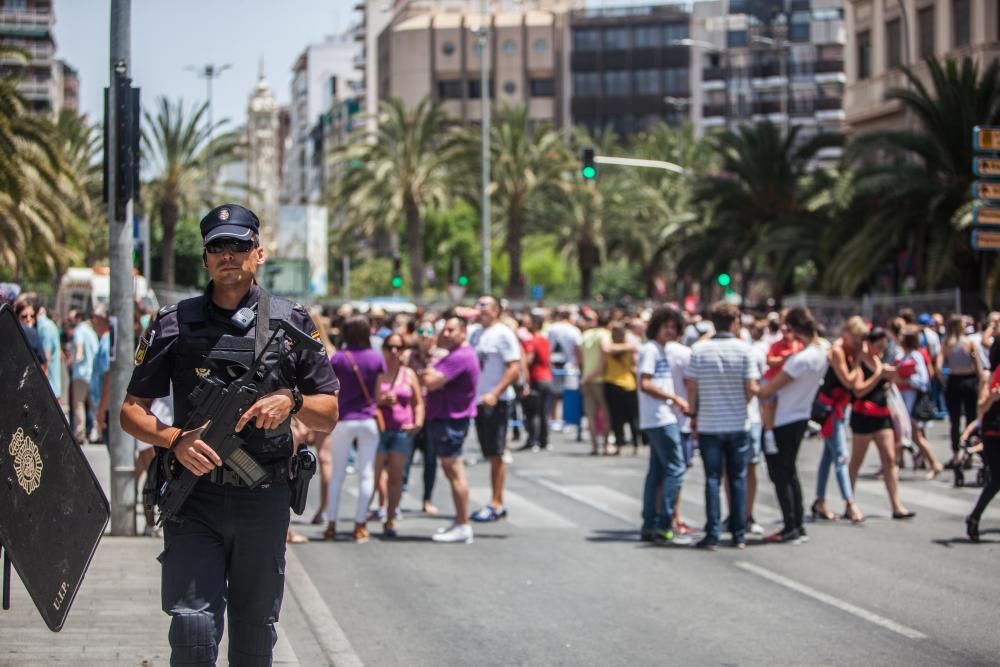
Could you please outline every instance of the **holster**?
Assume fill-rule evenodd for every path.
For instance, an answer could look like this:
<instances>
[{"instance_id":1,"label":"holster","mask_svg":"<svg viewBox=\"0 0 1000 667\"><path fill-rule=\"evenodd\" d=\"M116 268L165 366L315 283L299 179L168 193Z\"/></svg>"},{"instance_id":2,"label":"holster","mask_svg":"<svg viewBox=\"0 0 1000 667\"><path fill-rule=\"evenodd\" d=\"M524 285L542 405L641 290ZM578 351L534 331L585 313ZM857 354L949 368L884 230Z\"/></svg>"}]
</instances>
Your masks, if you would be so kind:
<instances>
[{"instance_id":1,"label":"holster","mask_svg":"<svg viewBox=\"0 0 1000 667\"><path fill-rule=\"evenodd\" d=\"M290 494L290 508L295 514L300 515L304 512L306 504L310 482L317 469L317 459L314 453L303 445L292 458L289 474Z\"/></svg>"},{"instance_id":2,"label":"holster","mask_svg":"<svg viewBox=\"0 0 1000 667\"><path fill-rule=\"evenodd\" d=\"M146 476L142 491L142 500L144 509L148 512L152 512L157 505L159 495L158 490L165 481L161 454L158 452L150 462L146 472Z\"/></svg>"}]
</instances>

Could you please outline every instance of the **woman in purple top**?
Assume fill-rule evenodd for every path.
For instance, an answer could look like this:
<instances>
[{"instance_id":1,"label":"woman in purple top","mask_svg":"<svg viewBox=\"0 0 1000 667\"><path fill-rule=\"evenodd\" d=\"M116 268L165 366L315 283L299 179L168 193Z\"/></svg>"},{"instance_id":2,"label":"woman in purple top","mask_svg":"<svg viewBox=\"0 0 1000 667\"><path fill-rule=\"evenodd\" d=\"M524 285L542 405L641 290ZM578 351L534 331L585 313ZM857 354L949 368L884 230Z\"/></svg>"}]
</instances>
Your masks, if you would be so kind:
<instances>
[{"instance_id":1,"label":"woman in purple top","mask_svg":"<svg viewBox=\"0 0 1000 667\"><path fill-rule=\"evenodd\" d=\"M336 539L336 521L338 514L340 495L347 473L348 461L352 443L356 443L359 487L358 501L355 516L354 540L359 543L367 542L370 537L365 524L367 507L374 491L374 463L379 441L379 431L375 416L377 406L375 402L377 378L386 369L381 354L371 349L370 338L370 325L367 318L359 315L348 318L343 327L344 347L331 357L331 364L341 384L339 398L341 409L340 419L332 434L333 475L330 482L328 498L330 519L323 538L330 540Z\"/></svg>"},{"instance_id":2,"label":"woman in purple top","mask_svg":"<svg viewBox=\"0 0 1000 667\"><path fill-rule=\"evenodd\" d=\"M385 424L385 430L381 435L376 463L376 476L380 498L386 506L384 537L396 537L395 520L402 492L404 467L412 454L414 437L423 427L424 409L422 390L415 372L403 364L401 360L404 348L403 338L399 333L393 333L385 339L382 348L386 369L378 378L378 402Z\"/></svg>"}]
</instances>

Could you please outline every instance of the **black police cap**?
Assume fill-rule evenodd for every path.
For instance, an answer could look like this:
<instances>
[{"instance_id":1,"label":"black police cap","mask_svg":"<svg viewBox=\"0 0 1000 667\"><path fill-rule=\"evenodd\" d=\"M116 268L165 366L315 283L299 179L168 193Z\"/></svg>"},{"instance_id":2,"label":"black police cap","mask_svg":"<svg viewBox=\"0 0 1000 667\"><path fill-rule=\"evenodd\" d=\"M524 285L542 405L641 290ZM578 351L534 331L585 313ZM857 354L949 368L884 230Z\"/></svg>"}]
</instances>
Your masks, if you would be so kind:
<instances>
[{"instance_id":1,"label":"black police cap","mask_svg":"<svg viewBox=\"0 0 1000 667\"><path fill-rule=\"evenodd\" d=\"M259 234L260 223L257 215L245 207L235 204L223 204L211 210L199 223L204 245L217 238L233 238L245 240L250 240L255 234Z\"/></svg>"}]
</instances>

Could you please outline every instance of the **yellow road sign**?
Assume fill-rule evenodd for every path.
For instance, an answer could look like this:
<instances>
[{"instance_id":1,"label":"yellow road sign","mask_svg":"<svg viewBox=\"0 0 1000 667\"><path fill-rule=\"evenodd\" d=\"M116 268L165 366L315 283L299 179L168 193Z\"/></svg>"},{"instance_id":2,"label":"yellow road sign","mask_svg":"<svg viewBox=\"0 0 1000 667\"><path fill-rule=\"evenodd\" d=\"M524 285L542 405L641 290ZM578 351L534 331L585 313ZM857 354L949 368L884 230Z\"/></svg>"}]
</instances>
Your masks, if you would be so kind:
<instances>
[{"instance_id":1,"label":"yellow road sign","mask_svg":"<svg viewBox=\"0 0 1000 667\"><path fill-rule=\"evenodd\" d=\"M1000 231L986 230L977 229L972 232L972 244L974 249L979 250L1000 250Z\"/></svg>"},{"instance_id":2,"label":"yellow road sign","mask_svg":"<svg viewBox=\"0 0 1000 667\"><path fill-rule=\"evenodd\" d=\"M978 207L973 210L973 224L985 226L1000 226L1000 208L982 206L984 207Z\"/></svg>"},{"instance_id":3,"label":"yellow road sign","mask_svg":"<svg viewBox=\"0 0 1000 667\"><path fill-rule=\"evenodd\" d=\"M1000 128L996 127L975 127L973 130L973 146L975 151L1000 151Z\"/></svg>"},{"instance_id":4,"label":"yellow road sign","mask_svg":"<svg viewBox=\"0 0 1000 667\"><path fill-rule=\"evenodd\" d=\"M973 169L974 175L981 177L1000 177L1000 158L978 157L973 159Z\"/></svg>"},{"instance_id":5,"label":"yellow road sign","mask_svg":"<svg viewBox=\"0 0 1000 667\"><path fill-rule=\"evenodd\" d=\"M996 182L986 181L975 181L973 185L973 197L977 199L992 200L1000 200L1000 181Z\"/></svg>"}]
</instances>

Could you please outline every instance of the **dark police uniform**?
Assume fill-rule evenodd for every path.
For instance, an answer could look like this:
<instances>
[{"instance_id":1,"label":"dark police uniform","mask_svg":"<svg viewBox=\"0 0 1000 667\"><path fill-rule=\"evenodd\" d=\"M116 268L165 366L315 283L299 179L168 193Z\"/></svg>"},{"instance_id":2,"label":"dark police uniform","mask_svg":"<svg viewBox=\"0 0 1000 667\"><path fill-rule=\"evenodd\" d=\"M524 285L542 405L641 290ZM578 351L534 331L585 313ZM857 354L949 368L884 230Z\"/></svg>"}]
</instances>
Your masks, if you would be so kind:
<instances>
[{"instance_id":1,"label":"dark police uniform","mask_svg":"<svg viewBox=\"0 0 1000 667\"><path fill-rule=\"evenodd\" d=\"M272 479L251 491L223 466L202 477L177 516L179 520L164 522L164 550L158 559L162 564L162 608L170 617L171 664L214 665L224 626L224 612L229 608L229 659L231 665L270 665L284 585L285 541L289 520L288 462L294 450L288 420L274 431L262 431L251 420L240 434L246 442L243 448L269 472ZM203 295L161 310L139 345L128 393L143 399L165 398L173 387L175 427L185 427L192 409L187 396L208 373L227 381L239 376L254 361L255 323L245 329L231 319L239 308L256 306L262 293L255 283L236 311L222 310L211 301L211 282ZM323 352L293 351L265 380L261 395L296 386L303 395L336 394L340 384ZM271 296L270 321L285 320L316 338L319 334L302 306ZM226 221L242 215L242 207L227 205ZM275 340L268 349L267 356L278 355L277 346L289 343ZM202 235L208 240L209 235L202 220ZM222 207L205 216L207 220Z\"/></svg>"}]
</instances>

